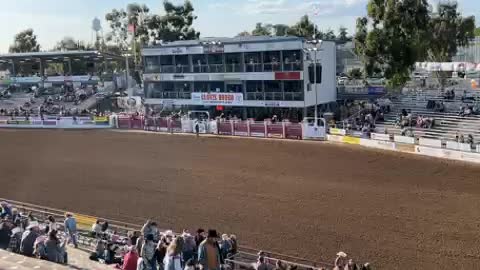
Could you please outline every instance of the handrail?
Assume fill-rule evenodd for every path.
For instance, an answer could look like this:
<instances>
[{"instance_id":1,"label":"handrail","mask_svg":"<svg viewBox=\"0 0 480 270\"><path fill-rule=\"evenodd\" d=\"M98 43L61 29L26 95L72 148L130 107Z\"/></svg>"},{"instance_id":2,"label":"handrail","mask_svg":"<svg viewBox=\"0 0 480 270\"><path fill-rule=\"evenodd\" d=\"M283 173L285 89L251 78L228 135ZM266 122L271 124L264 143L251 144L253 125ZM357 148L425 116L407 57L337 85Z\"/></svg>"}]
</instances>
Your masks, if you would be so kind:
<instances>
[{"instance_id":1,"label":"handrail","mask_svg":"<svg viewBox=\"0 0 480 270\"><path fill-rule=\"evenodd\" d=\"M65 212L70 212L68 209L67 211L50 207L36 205L36 204L21 202L4 198L0 198L0 201L3 201L13 206L18 209L24 209L30 211L41 212L42 214L51 215L55 217L64 217ZM332 266L332 263L321 262L317 262L303 258L288 255L279 253L262 250L265 254L272 255L279 257L287 258L287 260L281 260L284 262L291 265L295 265L299 267L310 268L314 268L319 265ZM137 224L120 221L109 219L101 218L101 220L108 221L110 227L121 229L125 230L136 231L140 230L142 226ZM251 256L257 256L260 250L251 247L240 245L239 248L239 253ZM309 264L300 263L289 260L294 260L309 263ZM70 211L79 215L84 215L84 214L73 211ZM272 260L279 260L281 259L275 258L269 258ZM132 217L139 220L140 218L136 217Z\"/></svg>"}]
</instances>

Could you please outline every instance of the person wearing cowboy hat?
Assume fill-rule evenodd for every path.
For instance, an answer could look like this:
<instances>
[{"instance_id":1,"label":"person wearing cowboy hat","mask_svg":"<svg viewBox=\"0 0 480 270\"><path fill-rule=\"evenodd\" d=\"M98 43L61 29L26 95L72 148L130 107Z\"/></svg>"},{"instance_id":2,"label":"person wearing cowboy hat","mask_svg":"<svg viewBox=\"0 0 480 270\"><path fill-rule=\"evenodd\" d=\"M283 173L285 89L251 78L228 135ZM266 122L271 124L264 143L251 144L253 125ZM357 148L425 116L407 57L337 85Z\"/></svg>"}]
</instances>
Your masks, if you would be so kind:
<instances>
[{"instance_id":1,"label":"person wearing cowboy hat","mask_svg":"<svg viewBox=\"0 0 480 270\"><path fill-rule=\"evenodd\" d=\"M198 252L198 261L201 266L203 270L220 270L220 266L222 263L222 258L221 258L219 245L217 241L219 237L216 230L208 230L207 238L199 245Z\"/></svg>"},{"instance_id":2,"label":"person wearing cowboy hat","mask_svg":"<svg viewBox=\"0 0 480 270\"><path fill-rule=\"evenodd\" d=\"M29 224L26 231L23 233L20 246L20 251L23 255L28 256L33 256L34 249L34 245L35 241L39 235L39 225L37 221L33 221L29 223Z\"/></svg>"}]
</instances>

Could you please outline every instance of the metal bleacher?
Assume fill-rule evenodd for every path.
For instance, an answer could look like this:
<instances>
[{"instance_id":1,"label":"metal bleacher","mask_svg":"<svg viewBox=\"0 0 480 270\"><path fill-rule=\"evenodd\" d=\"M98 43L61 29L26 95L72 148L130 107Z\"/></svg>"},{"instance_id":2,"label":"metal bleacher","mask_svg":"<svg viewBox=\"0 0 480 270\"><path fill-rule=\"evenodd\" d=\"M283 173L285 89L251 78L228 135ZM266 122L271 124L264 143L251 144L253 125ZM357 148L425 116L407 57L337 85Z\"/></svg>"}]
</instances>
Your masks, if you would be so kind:
<instances>
[{"instance_id":1,"label":"metal bleacher","mask_svg":"<svg viewBox=\"0 0 480 270\"><path fill-rule=\"evenodd\" d=\"M463 89L459 90L455 89L455 99L451 100L444 99L438 90L426 90L406 93L392 100L392 109L390 113L386 115L384 121L376 124L377 131L382 133L386 131L391 134L401 134L401 128L395 125L397 117L403 109L410 110L413 116L430 117L434 119L434 126L430 129L412 127L415 137L421 137L445 140L454 140L457 134L467 135L472 134L477 143L480 139L480 115L475 115L462 117L459 114L461 106L473 105L480 101L480 92L473 90L467 90L466 93L470 100L462 101L462 97L465 93ZM427 109L428 100L441 101L445 104L445 112L436 112L431 109Z\"/></svg>"}]
</instances>

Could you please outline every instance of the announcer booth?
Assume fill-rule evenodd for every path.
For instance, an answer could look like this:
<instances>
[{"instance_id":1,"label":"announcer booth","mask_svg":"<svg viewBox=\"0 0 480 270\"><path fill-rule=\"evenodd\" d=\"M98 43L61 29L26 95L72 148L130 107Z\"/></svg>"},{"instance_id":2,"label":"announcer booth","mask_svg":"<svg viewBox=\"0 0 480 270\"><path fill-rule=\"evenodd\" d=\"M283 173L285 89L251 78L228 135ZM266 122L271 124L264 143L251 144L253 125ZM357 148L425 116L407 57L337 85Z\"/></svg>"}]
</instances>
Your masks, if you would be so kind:
<instances>
[{"instance_id":1,"label":"announcer booth","mask_svg":"<svg viewBox=\"0 0 480 270\"><path fill-rule=\"evenodd\" d=\"M312 115L316 105L320 112L330 110L329 106L336 102L336 47L334 42L324 42L314 45L299 37L285 37L253 36L251 37L219 38L209 38L200 40L178 41L143 48L142 52L144 59L144 84L145 104L153 111L177 111L205 110L213 117L222 115L245 119L253 118L262 120L276 115L282 119L301 120L307 115ZM315 52L311 48L316 47Z\"/></svg>"},{"instance_id":2,"label":"announcer booth","mask_svg":"<svg viewBox=\"0 0 480 270\"><path fill-rule=\"evenodd\" d=\"M58 51L56 52L47 52L13 53L0 55L0 85L4 87L12 85L22 88L26 88L34 86L47 88L65 85L72 85L78 87L82 85L96 85L102 81L112 82L114 71L123 67L123 58L118 55L96 51Z\"/></svg>"}]
</instances>

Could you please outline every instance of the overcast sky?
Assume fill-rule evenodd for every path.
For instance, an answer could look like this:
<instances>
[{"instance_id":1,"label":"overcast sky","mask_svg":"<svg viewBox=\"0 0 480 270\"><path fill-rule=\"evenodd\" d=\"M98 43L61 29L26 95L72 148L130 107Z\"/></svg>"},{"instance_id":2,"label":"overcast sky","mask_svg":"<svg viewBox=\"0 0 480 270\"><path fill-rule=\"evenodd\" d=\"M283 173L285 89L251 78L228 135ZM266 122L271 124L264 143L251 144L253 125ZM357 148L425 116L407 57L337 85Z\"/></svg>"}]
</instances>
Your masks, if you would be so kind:
<instances>
[{"instance_id":1,"label":"overcast sky","mask_svg":"<svg viewBox=\"0 0 480 270\"><path fill-rule=\"evenodd\" d=\"M195 21L195 28L200 31L202 36L230 37L245 30L252 30L256 22L294 24L303 14L310 14L321 29L326 30L330 28L336 31L342 25L353 31L356 18L365 14L367 0L192 0L198 20ZM12 42L15 34L20 31L29 28L33 28L43 49L49 49L58 41L67 36L90 42L94 39L90 24L95 16L103 20L105 14L113 8L125 8L128 3L136 1L132 0L3 0L0 14L4 25L0 29L0 53L5 53ZM480 0L459 0L460 6L465 15L475 15L480 23ZM151 11L158 13L161 9L162 0L145 0L135 2L144 3L150 7ZM107 25L103 23L104 30L108 31ZM173 2L179 3L183 0L174 0ZM318 9L316 17L313 11ZM433 3L438 0L429 0Z\"/></svg>"}]
</instances>

